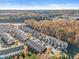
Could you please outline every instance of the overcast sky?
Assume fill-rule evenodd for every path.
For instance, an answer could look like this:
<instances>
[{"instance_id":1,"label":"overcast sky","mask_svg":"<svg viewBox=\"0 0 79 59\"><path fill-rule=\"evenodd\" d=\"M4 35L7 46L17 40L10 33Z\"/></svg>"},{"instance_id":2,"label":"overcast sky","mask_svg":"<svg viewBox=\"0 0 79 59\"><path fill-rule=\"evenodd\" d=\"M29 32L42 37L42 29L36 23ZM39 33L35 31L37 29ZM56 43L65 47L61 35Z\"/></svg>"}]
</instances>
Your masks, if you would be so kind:
<instances>
[{"instance_id":1,"label":"overcast sky","mask_svg":"<svg viewBox=\"0 0 79 59\"><path fill-rule=\"evenodd\" d=\"M23 10L28 9L28 10L32 9L30 10L37 9L41 9L39 10L43 9L42 10L48 9L46 10L52 9L50 10L55 9L79 9L79 0L0 0L0 9L25 9Z\"/></svg>"}]
</instances>

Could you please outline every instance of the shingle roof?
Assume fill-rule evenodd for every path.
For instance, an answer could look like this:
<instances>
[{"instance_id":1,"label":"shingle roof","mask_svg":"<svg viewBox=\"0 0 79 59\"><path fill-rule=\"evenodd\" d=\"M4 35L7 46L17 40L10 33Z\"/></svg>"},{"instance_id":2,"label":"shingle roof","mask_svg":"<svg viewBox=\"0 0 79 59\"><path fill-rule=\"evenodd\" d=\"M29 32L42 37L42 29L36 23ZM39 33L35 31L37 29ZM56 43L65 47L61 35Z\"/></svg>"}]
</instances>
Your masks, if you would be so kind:
<instances>
[{"instance_id":1,"label":"shingle roof","mask_svg":"<svg viewBox=\"0 0 79 59\"><path fill-rule=\"evenodd\" d=\"M54 37L48 36L46 35L45 34L43 35L43 33L41 33L35 30L25 26L23 27L21 29L26 32L29 32L30 31L32 32L32 34L35 38L39 39L40 41L43 41L45 44L50 44L52 47L56 47L57 48L57 47L60 47L61 50L63 48L63 49L66 49L68 45L68 43L67 42L61 41L61 40L59 41L60 40ZM59 46L59 43L61 43ZM62 46L64 46L62 47ZM29 29L29 30L28 30ZM62 43L61 42L62 42ZM65 43L65 44L64 44Z\"/></svg>"},{"instance_id":2,"label":"shingle roof","mask_svg":"<svg viewBox=\"0 0 79 59\"><path fill-rule=\"evenodd\" d=\"M15 42L14 38L9 34L8 33L4 33L3 32L2 37L5 41L6 42L8 43L6 44L11 44Z\"/></svg>"},{"instance_id":3,"label":"shingle roof","mask_svg":"<svg viewBox=\"0 0 79 59\"><path fill-rule=\"evenodd\" d=\"M27 44L37 51L41 53L46 49L45 47L41 45L36 42L35 42L32 40L27 40Z\"/></svg>"},{"instance_id":4,"label":"shingle roof","mask_svg":"<svg viewBox=\"0 0 79 59\"><path fill-rule=\"evenodd\" d=\"M19 29L13 29L12 32L16 34L16 35L20 40L24 41L28 39L28 33L25 32Z\"/></svg>"}]
</instances>

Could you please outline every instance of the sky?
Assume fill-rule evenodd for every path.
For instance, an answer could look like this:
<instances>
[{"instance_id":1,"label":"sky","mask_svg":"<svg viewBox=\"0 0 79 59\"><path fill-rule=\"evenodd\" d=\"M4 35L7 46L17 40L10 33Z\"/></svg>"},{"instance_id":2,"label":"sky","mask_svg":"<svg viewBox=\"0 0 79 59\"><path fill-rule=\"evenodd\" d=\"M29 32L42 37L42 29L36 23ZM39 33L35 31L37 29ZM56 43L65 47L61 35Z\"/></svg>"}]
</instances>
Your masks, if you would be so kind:
<instances>
[{"instance_id":1,"label":"sky","mask_svg":"<svg viewBox=\"0 0 79 59\"><path fill-rule=\"evenodd\" d=\"M0 0L0 9L13 9L20 10L18 9L25 10L47 10L60 9L79 9L79 0Z\"/></svg>"}]
</instances>

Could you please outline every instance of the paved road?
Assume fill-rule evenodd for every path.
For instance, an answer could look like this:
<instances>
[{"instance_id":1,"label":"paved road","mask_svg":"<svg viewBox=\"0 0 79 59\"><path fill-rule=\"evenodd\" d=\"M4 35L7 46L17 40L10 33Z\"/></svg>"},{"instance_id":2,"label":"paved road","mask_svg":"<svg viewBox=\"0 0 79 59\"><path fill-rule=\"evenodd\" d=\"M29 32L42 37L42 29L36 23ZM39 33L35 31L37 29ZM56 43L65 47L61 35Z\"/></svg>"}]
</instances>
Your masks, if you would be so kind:
<instances>
[{"instance_id":1,"label":"paved road","mask_svg":"<svg viewBox=\"0 0 79 59\"><path fill-rule=\"evenodd\" d=\"M14 55L18 53L23 51L23 47L25 46L22 45L20 46L9 49L5 50L1 50L0 53L0 58L6 57L9 56Z\"/></svg>"},{"instance_id":2,"label":"paved road","mask_svg":"<svg viewBox=\"0 0 79 59\"><path fill-rule=\"evenodd\" d=\"M0 23L0 25L26 25L23 23Z\"/></svg>"}]
</instances>

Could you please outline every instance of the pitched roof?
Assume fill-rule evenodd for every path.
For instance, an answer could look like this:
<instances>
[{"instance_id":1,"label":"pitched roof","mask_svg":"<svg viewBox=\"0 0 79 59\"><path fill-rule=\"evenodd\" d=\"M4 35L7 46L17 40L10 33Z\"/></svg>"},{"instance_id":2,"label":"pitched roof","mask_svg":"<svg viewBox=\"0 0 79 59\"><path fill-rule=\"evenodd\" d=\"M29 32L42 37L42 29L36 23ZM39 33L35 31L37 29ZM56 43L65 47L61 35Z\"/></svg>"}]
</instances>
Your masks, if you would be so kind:
<instances>
[{"instance_id":1,"label":"pitched roof","mask_svg":"<svg viewBox=\"0 0 79 59\"><path fill-rule=\"evenodd\" d=\"M11 35L7 33L3 33L2 36L3 39L4 37L4 41L8 43L6 44L11 44L15 42L15 40Z\"/></svg>"},{"instance_id":2,"label":"pitched roof","mask_svg":"<svg viewBox=\"0 0 79 59\"><path fill-rule=\"evenodd\" d=\"M40 44L39 44L36 42L32 40L27 40L27 44L37 51L41 53L46 49L45 47Z\"/></svg>"},{"instance_id":3,"label":"pitched roof","mask_svg":"<svg viewBox=\"0 0 79 59\"><path fill-rule=\"evenodd\" d=\"M19 29L13 29L12 32L14 32L19 39L23 41L27 40L28 38L28 33L25 32Z\"/></svg>"}]
</instances>

